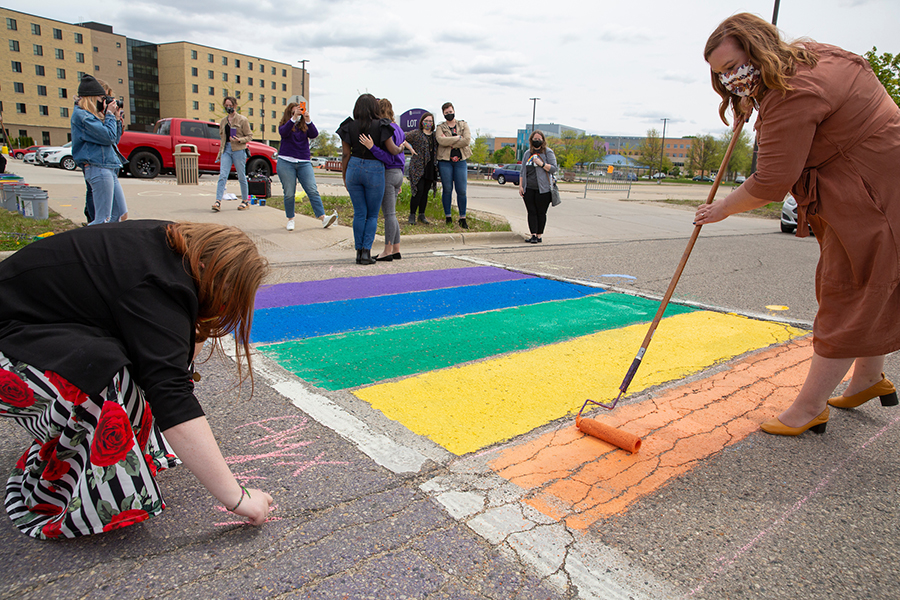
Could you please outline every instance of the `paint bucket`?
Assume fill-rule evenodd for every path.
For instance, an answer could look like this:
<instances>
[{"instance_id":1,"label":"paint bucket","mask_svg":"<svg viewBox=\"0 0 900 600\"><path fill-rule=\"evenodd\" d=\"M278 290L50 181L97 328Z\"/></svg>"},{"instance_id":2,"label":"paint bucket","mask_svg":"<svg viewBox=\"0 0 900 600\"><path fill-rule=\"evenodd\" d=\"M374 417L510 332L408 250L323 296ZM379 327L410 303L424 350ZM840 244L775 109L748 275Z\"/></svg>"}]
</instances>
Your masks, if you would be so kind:
<instances>
[{"instance_id":1,"label":"paint bucket","mask_svg":"<svg viewBox=\"0 0 900 600\"><path fill-rule=\"evenodd\" d=\"M18 210L24 217L40 220L44 220L49 218L49 212L48 195L47 191L36 187L28 186L28 188L17 192L17 202Z\"/></svg>"},{"instance_id":2,"label":"paint bucket","mask_svg":"<svg viewBox=\"0 0 900 600\"><path fill-rule=\"evenodd\" d=\"M17 194L19 190L28 187L27 184L16 182L12 182L8 183L4 182L2 186L2 190L0 198L0 205L3 208L12 212L18 212L17 199Z\"/></svg>"}]
</instances>

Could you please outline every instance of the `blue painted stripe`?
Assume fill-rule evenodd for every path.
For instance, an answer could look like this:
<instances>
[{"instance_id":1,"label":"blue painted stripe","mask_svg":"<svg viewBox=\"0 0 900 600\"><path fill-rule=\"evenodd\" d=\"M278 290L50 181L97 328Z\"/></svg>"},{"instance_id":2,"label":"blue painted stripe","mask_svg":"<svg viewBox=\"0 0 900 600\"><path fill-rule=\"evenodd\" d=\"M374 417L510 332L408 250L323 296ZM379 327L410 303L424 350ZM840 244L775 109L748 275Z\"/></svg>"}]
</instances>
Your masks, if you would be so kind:
<instances>
[{"instance_id":1,"label":"blue painted stripe","mask_svg":"<svg viewBox=\"0 0 900 600\"><path fill-rule=\"evenodd\" d=\"M517 280L379 297L255 310L250 342L257 343L270 343L352 331L364 330L466 314L470 314L549 301L582 297L604 292L602 289L536 278Z\"/></svg>"}]
</instances>

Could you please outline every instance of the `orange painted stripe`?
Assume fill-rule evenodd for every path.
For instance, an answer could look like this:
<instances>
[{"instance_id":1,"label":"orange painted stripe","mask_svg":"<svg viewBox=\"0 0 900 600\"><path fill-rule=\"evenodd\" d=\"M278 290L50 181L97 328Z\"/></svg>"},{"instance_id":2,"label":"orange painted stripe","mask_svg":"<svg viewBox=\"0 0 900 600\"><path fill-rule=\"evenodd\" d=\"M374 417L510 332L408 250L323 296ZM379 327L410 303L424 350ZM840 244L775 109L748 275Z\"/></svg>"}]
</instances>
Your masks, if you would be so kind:
<instances>
[{"instance_id":1,"label":"orange painted stripe","mask_svg":"<svg viewBox=\"0 0 900 600\"><path fill-rule=\"evenodd\" d=\"M576 430L573 418L569 426L543 435L533 440L506 448L489 464L499 475L529 491L526 502L543 513L576 529L584 529L598 520L620 513L637 499L652 492L691 469L700 461L743 439L759 429L759 423L783 411L795 398L805 378L812 353L812 336L805 337L744 359L725 371L665 392L662 396L591 415L605 423L643 437L643 445L638 453L630 454Z\"/></svg>"}]
</instances>

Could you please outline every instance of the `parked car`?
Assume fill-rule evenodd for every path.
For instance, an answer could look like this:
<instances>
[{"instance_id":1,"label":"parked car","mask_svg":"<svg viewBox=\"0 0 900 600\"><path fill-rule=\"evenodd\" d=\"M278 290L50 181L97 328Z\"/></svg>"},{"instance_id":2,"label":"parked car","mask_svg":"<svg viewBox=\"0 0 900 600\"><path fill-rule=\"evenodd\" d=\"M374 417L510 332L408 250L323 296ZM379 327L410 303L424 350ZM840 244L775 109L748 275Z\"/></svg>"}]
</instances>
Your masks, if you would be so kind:
<instances>
[{"instance_id":1,"label":"parked car","mask_svg":"<svg viewBox=\"0 0 900 600\"><path fill-rule=\"evenodd\" d=\"M692 180L694 181L703 182L712 182L714 181L713 177L697 175L699 176L694 176Z\"/></svg>"},{"instance_id":2,"label":"parked car","mask_svg":"<svg viewBox=\"0 0 900 600\"><path fill-rule=\"evenodd\" d=\"M520 175L520 165L516 164L507 164L494 169L491 175L493 179L497 180L500 185L504 184L508 181L516 185L519 185Z\"/></svg>"},{"instance_id":3,"label":"parked car","mask_svg":"<svg viewBox=\"0 0 900 600\"><path fill-rule=\"evenodd\" d=\"M45 166L56 166L64 169L68 171L72 171L76 169L76 164L72 155L71 142L61 148L48 152L45 150L41 151L42 161Z\"/></svg>"},{"instance_id":4,"label":"parked car","mask_svg":"<svg viewBox=\"0 0 900 600\"><path fill-rule=\"evenodd\" d=\"M49 155L65 150L70 150L72 142L69 142L63 146L45 147L35 153L35 163L40 165L47 166L46 159Z\"/></svg>"},{"instance_id":5,"label":"parked car","mask_svg":"<svg viewBox=\"0 0 900 600\"><path fill-rule=\"evenodd\" d=\"M625 173L617 171L612 172L612 179L617 180L634 181L638 181L638 176L633 172L629 172Z\"/></svg>"},{"instance_id":6,"label":"parked car","mask_svg":"<svg viewBox=\"0 0 900 600\"><path fill-rule=\"evenodd\" d=\"M311 157L310 159L311 165L315 168L324 167L328 159L324 157Z\"/></svg>"},{"instance_id":7,"label":"parked car","mask_svg":"<svg viewBox=\"0 0 900 600\"><path fill-rule=\"evenodd\" d=\"M797 227L797 205L796 201L792 195L788 194L783 202L781 217L781 231L785 233L793 233Z\"/></svg>"},{"instance_id":8,"label":"parked car","mask_svg":"<svg viewBox=\"0 0 900 600\"><path fill-rule=\"evenodd\" d=\"M26 148L20 149L11 149L10 154L13 158L18 159L23 159L28 154L32 154L41 149L47 146L33 145Z\"/></svg>"},{"instance_id":9,"label":"parked car","mask_svg":"<svg viewBox=\"0 0 900 600\"><path fill-rule=\"evenodd\" d=\"M737 177L736 175L734 182L736 186L738 186L742 184L746 181L746 177L742 175L738 175Z\"/></svg>"},{"instance_id":10,"label":"parked car","mask_svg":"<svg viewBox=\"0 0 900 600\"><path fill-rule=\"evenodd\" d=\"M37 152L33 152L26 154L23 159L23 162L27 164L37 164L36 162Z\"/></svg>"}]
</instances>

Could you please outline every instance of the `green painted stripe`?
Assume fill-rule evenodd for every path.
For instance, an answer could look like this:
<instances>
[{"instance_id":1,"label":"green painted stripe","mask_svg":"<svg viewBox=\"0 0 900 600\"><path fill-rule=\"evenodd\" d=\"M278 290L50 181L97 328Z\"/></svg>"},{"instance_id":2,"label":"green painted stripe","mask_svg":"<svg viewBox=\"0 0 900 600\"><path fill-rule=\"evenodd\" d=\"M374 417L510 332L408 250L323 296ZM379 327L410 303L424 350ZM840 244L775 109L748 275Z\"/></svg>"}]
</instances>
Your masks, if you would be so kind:
<instances>
[{"instance_id":1,"label":"green painted stripe","mask_svg":"<svg viewBox=\"0 0 900 600\"><path fill-rule=\"evenodd\" d=\"M266 355L302 379L325 389L336 390L366 385L389 379L408 376L515 351L526 350L602 331L650 321L659 307L658 302L621 294L606 293L595 296L526 306L363 331L331 335L257 347ZM665 316L691 312L695 309L669 304Z\"/></svg>"}]
</instances>

